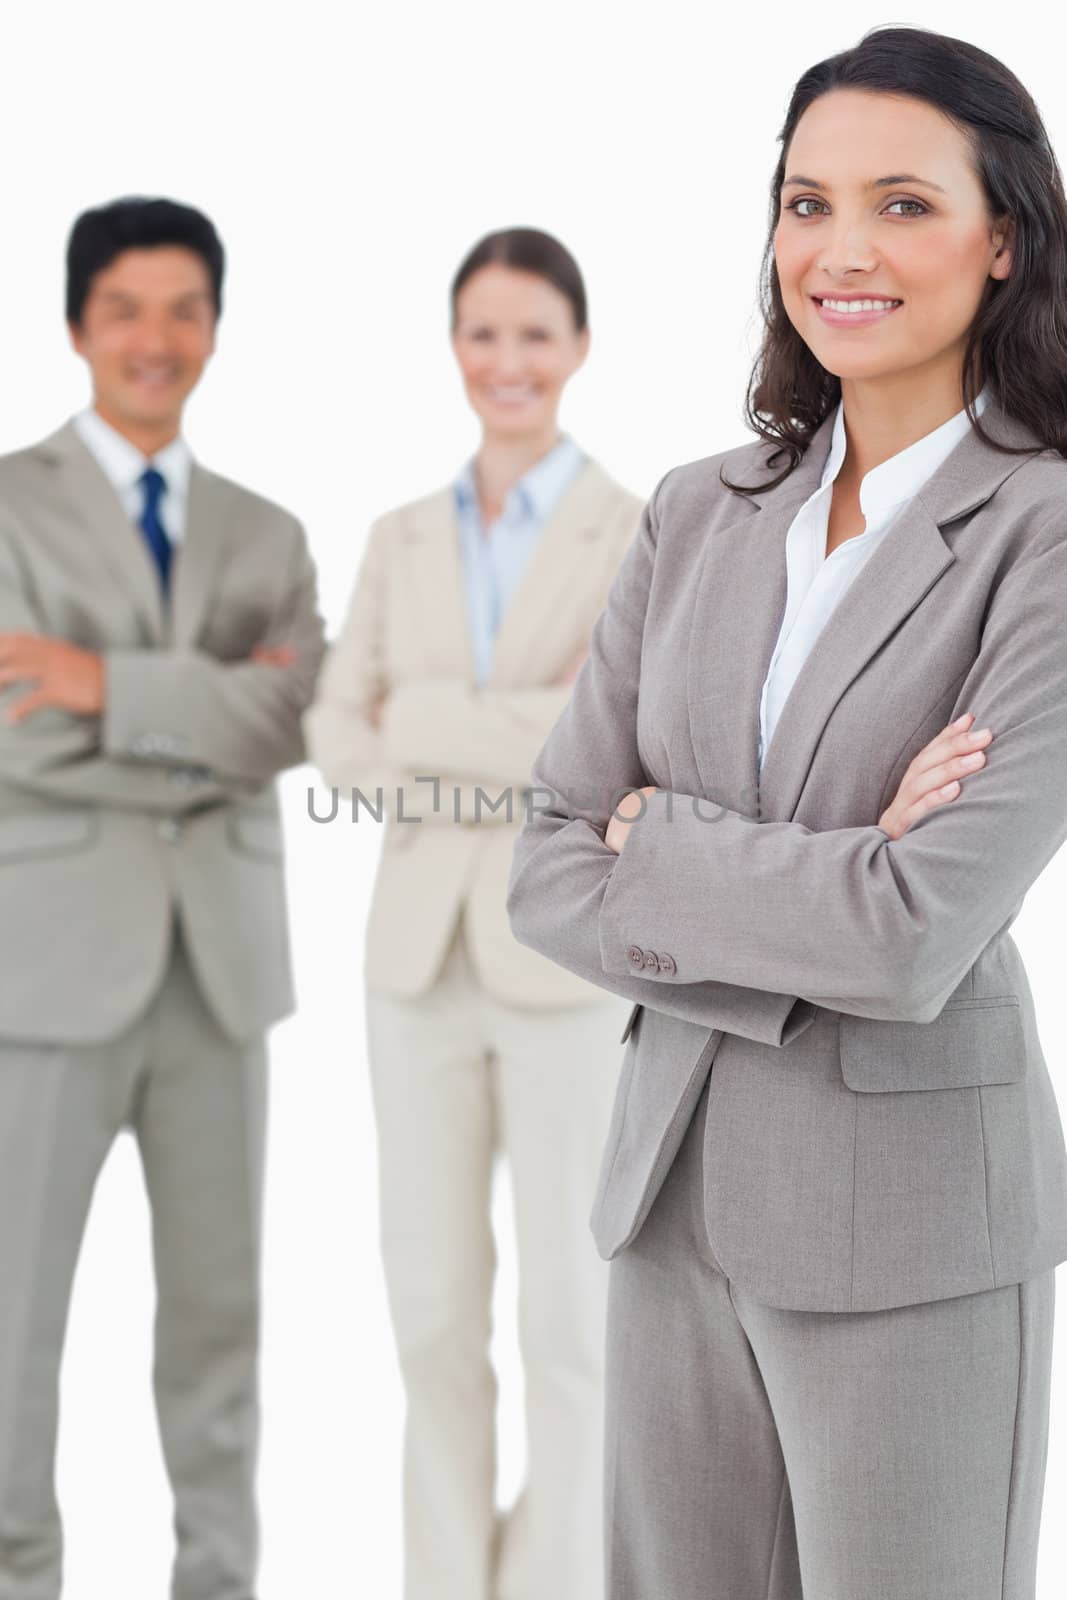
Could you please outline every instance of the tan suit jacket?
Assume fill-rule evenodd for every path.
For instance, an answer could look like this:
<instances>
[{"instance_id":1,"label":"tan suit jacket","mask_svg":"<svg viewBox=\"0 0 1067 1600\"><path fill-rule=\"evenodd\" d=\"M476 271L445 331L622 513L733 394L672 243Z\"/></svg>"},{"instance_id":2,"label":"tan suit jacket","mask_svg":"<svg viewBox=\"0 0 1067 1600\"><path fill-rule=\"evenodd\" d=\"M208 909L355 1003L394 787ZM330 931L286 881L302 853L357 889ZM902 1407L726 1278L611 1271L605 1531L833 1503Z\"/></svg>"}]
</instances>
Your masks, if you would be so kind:
<instances>
[{"instance_id":1,"label":"tan suit jacket","mask_svg":"<svg viewBox=\"0 0 1067 1600\"><path fill-rule=\"evenodd\" d=\"M42 442L0 458L0 632L31 632L65 639L105 657L105 709L92 717L46 707L13 724L0 715L0 875L4 912L0 927L0 1037L85 1043L115 1036L144 1008L163 975L177 905L198 979L222 1026L235 1038L251 1036L293 1009L276 773L305 759L300 716L309 700L324 647L314 571L301 525L281 507L193 463L185 536L174 555L171 606L166 614L152 557L104 474L70 422ZM292 645L297 659L287 667L248 660L256 643ZM0 690L0 709L27 691L19 684Z\"/></svg>"},{"instance_id":2,"label":"tan suit jacket","mask_svg":"<svg viewBox=\"0 0 1067 1600\"><path fill-rule=\"evenodd\" d=\"M380 788L385 828L367 930L365 975L369 986L404 997L420 994L433 982L462 906L480 980L504 1002L532 1006L570 1006L602 1001L598 989L515 941L505 913L505 889L532 760L567 701L572 686L553 683L590 635L621 557L636 531L642 503L588 460L550 515L496 636L491 680L479 690L469 641L457 519L451 486L388 513L373 524L340 636L328 654L305 728L310 756L339 793L341 826L350 819L353 787L376 805ZM370 708L378 696L385 695L380 727L371 720ZM376 826L370 809L358 806L362 826Z\"/></svg>"}]
</instances>

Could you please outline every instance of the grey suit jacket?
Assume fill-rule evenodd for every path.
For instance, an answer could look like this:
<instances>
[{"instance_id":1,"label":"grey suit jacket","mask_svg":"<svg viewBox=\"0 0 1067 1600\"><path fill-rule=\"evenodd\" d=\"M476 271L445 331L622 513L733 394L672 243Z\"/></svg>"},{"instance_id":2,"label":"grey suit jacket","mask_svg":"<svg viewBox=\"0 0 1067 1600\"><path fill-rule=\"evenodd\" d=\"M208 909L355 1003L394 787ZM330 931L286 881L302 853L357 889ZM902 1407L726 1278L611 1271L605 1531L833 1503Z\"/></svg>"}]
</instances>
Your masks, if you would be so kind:
<instances>
[{"instance_id":1,"label":"grey suit jacket","mask_svg":"<svg viewBox=\"0 0 1067 1600\"><path fill-rule=\"evenodd\" d=\"M112 1037L142 1009L163 973L174 904L180 907L197 973L223 1027L234 1037L249 1036L291 1011L293 1003L275 773L305 759L300 717L309 700L325 644L313 568L300 523L272 503L194 464L190 481L186 538L175 548L171 606L165 615L156 568L105 476L69 421L49 439L0 459L0 630L58 636L104 654L106 706L101 716L81 716L48 707L13 725L0 716L0 967L0 1037L81 1043ZM297 659L289 667L247 660L256 643L293 645ZM0 707L26 693L22 683L0 691Z\"/></svg>"},{"instance_id":2,"label":"grey suit jacket","mask_svg":"<svg viewBox=\"0 0 1067 1600\"><path fill-rule=\"evenodd\" d=\"M601 1254L610 1257L634 1238L666 1173L709 1071L707 1207L710 1243L728 1273L764 1303L798 1309L870 1309L947 1297L1024 1279L1067 1257L1067 1158L1026 974L1009 929L1029 889L1067 834L1067 463L1054 454L1007 456L968 434L922 489L845 593L802 667L757 774L758 701L786 599L785 536L795 511L817 486L833 424L828 418L792 475L752 500L726 489L718 472L747 485L773 478L761 440L671 471L653 495L594 629L591 655L532 769L533 805L514 850L506 906L517 938L635 1004L592 1224ZM985 767L963 780L962 793L892 840L875 824L921 746L965 710L994 731ZM618 856L603 841L620 790L658 784ZM1038 446L1032 435L991 406L982 421L1009 443Z\"/></svg>"}]
</instances>

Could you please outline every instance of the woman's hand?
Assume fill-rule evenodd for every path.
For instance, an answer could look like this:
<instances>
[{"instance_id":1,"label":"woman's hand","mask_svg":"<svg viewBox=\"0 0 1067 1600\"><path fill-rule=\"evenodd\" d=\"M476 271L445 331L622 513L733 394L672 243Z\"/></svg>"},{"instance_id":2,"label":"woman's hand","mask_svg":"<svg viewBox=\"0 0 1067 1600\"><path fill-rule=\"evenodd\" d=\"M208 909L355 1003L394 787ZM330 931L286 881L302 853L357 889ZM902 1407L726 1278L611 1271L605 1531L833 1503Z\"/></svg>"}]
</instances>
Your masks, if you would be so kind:
<instances>
[{"instance_id":1,"label":"woman's hand","mask_svg":"<svg viewBox=\"0 0 1067 1600\"><path fill-rule=\"evenodd\" d=\"M973 713L967 713L956 722L949 725L924 746L913 759L903 777L894 800L879 819L878 826L893 839L898 839L919 816L959 796L962 778L981 769L985 762L984 750L993 737L990 728L972 731ZM604 841L617 854L623 849L631 825L643 812L643 797L657 792L657 786L648 786L624 796L610 817Z\"/></svg>"},{"instance_id":2,"label":"woman's hand","mask_svg":"<svg viewBox=\"0 0 1067 1600\"><path fill-rule=\"evenodd\" d=\"M961 791L960 779L981 768L985 762L984 748L993 737L989 728L969 732L974 714L967 713L957 722L949 725L920 750L907 769L894 799L878 821L878 826L893 839L899 839L911 824L925 813L956 798Z\"/></svg>"},{"instance_id":3,"label":"woman's hand","mask_svg":"<svg viewBox=\"0 0 1067 1600\"><path fill-rule=\"evenodd\" d=\"M571 659L567 666L555 681L558 685L569 685L575 682L589 653L589 644L584 644Z\"/></svg>"},{"instance_id":4,"label":"woman's hand","mask_svg":"<svg viewBox=\"0 0 1067 1600\"><path fill-rule=\"evenodd\" d=\"M642 815L644 810L644 797L657 793L657 786L647 786L623 796L610 817L605 835L605 843L616 853L620 853L625 844L632 821Z\"/></svg>"}]
</instances>

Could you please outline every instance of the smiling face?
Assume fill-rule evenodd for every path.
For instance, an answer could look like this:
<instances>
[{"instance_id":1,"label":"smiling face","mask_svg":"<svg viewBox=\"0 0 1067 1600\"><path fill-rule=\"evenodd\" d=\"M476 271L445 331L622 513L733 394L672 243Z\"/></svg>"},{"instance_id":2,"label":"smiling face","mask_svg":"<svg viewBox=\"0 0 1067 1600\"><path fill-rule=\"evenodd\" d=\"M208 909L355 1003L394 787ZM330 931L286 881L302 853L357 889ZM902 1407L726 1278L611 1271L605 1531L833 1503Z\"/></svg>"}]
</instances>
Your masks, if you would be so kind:
<instances>
[{"instance_id":1,"label":"smiling face","mask_svg":"<svg viewBox=\"0 0 1067 1600\"><path fill-rule=\"evenodd\" d=\"M488 434L516 439L538 437L554 431L561 394L567 381L583 362L589 346L589 330L577 331L571 302L560 290L537 274L498 264L478 268L458 293L452 342L469 401Z\"/></svg>"},{"instance_id":2,"label":"smiling face","mask_svg":"<svg viewBox=\"0 0 1067 1600\"><path fill-rule=\"evenodd\" d=\"M215 345L216 316L209 268L197 253L180 245L126 249L92 278L80 325L69 328L74 349L90 364L96 408L113 425L126 433L174 436L179 430L184 402L196 384Z\"/></svg>"},{"instance_id":3,"label":"smiling face","mask_svg":"<svg viewBox=\"0 0 1067 1600\"><path fill-rule=\"evenodd\" d=\"M968 331L992 279L1007 278L1011 261L1005 230L991 219L966 136L934 106L914 98L840 88L818 98L801 115L788 148L774 248L783 302L791 323L822 366L843 381L877 379L908 372L925 377L961 372ZM876 303L867 309L844 309L870 300Z\"/></svg>"}]
</instances>

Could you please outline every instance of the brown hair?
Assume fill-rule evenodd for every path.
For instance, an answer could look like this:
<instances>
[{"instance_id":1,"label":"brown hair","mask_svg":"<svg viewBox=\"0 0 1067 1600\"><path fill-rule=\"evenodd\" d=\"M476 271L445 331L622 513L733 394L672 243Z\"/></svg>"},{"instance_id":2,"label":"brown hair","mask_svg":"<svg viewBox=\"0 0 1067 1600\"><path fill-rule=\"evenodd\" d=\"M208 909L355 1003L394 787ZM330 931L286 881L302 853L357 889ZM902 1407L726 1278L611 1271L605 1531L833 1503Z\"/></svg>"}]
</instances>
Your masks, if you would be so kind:
<instances>
[{"instance_id":1,"label":"brown hair","mask_svg":"<svg viewBox=\"0 0 1067 1600\"><path fill-rule=\"evenodd\" d=\"M513 227L489 233L473 247L458 268L451 285L450 296L453 328L455 324L458 295L465 284L483 266L499 264L537 275L561 292L570 303L577 333L585 330L588 318L585 286L576 260L560 241L548 233L529 227Z\"/></svg>"},{"instance_id":2,"label":"brown hair","mask_svg":"<svg viewBox=\"0 0 1067 1600\"><path fill-rule=\"evenodd\" d=\"M1067 206L1061 173L1035 102L1015 75L997 59L967 42L922 29L883 27L868 31L856 46L810 67L795 84L779 139L782 148L771 185L770 226L761 269L760 300L765 330L746 393L745 416L750 428L775 448L766 463L773 467L784 453L789 463L777 478L754 487L724 483L738 493L758 493L783 481L797 465L817 428L841 399L840 380L821 365L791 323L785 309L773 254L787 150L801 115L816 99L837 88L856 88L916 98L936 107L967 135L992 217L1009 217L1014 225L1012 270L1005 280L990 280L968 335L962 374L964 404L973 429L991 446L1019 454L985 434L972 404L984 384L1003 411L1029 428L1044 444L1067 458Z\"/></svg>"}]
</instances>

